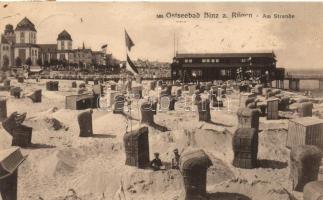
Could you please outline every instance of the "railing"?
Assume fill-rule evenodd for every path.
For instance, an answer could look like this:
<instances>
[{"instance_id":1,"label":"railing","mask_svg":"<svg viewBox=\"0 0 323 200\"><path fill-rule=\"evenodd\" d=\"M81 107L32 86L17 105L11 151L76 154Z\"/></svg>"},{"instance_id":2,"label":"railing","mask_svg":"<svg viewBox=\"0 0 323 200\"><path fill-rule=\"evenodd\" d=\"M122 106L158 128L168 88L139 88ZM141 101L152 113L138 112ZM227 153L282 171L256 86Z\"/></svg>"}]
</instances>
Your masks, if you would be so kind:
<instances>
[{"instance_id":1,"label":"railing","mask_svg":"<svg viewBox=\"0 0 323 200\"><path fill-rule=\"evenodd\" d=\"M286 74L285 78L290 79L323 79L323 74L304 74L290 73L286 73Z\"/></svg>"}]
</instances>

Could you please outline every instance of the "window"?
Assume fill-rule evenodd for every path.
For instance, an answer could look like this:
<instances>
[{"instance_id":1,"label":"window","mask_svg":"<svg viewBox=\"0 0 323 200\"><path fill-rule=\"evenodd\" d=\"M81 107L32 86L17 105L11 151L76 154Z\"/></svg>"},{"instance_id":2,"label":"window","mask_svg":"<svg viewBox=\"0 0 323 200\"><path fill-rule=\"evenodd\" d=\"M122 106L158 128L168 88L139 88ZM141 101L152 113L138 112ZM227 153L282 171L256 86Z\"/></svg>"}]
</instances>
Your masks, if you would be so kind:
<instances>
[{"instance_id":1,"label":"window","mask_svg":"<svg viewBox=\"0 0 323 200\"><path fill-rule=\"evenodd\" d=\"M206 59L202 59L202 63L205 63L206 61Z\"/></svg>"},{"instance_id":2,"label":"window","mask_svg":"<svg viewBox=\"0 0 323 200\"><path fill-rule=\"evenodd\" d=\"M211 62L214 63L215 61L215 59L211 59Z\"/></svg>"},{"instance_id":3,"label":"window","mask_svg":"<svg viewBox=\"0 0 323 200\"><path fill-rule=\"evenodd\" d=\"M191 76L192 75L194 77L201 77L202 75L202 70L192 70Z\"/></svg>"},{"instance_id":4,"label":"window","mask_svg":"<svg viewBox=\"0 0 323 200\"><path fill-rule=\"evenodd\" d=\"M25 43L25 36L24 32L21 32L20 35L20 43Z\"/></svg>"},{"instance_id":5,"label":"window","mask_svg":"<svg viewBox=\"0 0 323 200\"><path fill-rule=\"evenodd\" d=\"M215 60L217 64L218 63L220 62L220 59L217 59Z\"/></svg>"},{"instance_id":6,"label":"window","mask_svg":"<svg viewBox=\"0 0 323 200\"><path fill-rule=\"evenodd\" d=\"M192 63L192 59L189 59L189 63Z\"/></svg>"},{"instance_id":7,"label":"window","mask_svg":"<svg viewBox=\"0 0 323 200\"><path fill-rule=\"evenodd\" d=\"M60 54L60 60L64 60L65 58L65 54Z\"/></svg>"},{"instance_id":8,"label":"window","mask_svg":"<svg viewBox=\"0 0 323 200\"><path fill-rule=\"evenodd\" d=\"M188 59L185 59L184 62L187 63L188 63Z\"/></svg>"},{"instance_id":9,"label":"window","mask_svg":"<svg viewBox=\"0 0 323 200\"><path fill-rule=\"evenodd\" d=\"M68 49L71 50L72 48L72 42L70 40L68 43Z\"/></svg>"},{"instance_id":10,"label":"window","mask_svg":"<svg viewBox=\"0 0 323 200\"><path fill-rule=\"evenodd\" d=\"M64 42L65 41L61 41L61 49L64 50L65 49Z\"/></svg>"},{"instance_id":11,"label":"window","mask_svg":"<svg viewBox=\"0 0 323 200\"><path fill-rule=\"evenodd\" d=\"M36 33L32 33L32 39L34 40L32 40L35 45L36 41Z\"/></svg>"},{"instance_id":12,"label":"window","mask_svg":"<svg viewBox=\"0 0 323 200\"><path fill-rule=\"evenodd\" d=\"M226 70L222 69L220 71L221 76L225 76L226 74Z\"/></svg>"},{"instance_id":13,"label":"window","mask_svg":"<svg viewBox=\"0 0 323 200\"><path fill-rule=\"evenodd\" d=\"M249 60L246 58L242 58L241 61L243 63L245 63Z\"/></svg>"},{"instance_id":14,"label":"window","mask_svg":"<svg viewBox=\"0 0 323 200\"><path fill-rule=\"evenodd\" d=\"M210 61L210 59L206 59L206 62L209 63Z\"/></svg>"}]
</instances>

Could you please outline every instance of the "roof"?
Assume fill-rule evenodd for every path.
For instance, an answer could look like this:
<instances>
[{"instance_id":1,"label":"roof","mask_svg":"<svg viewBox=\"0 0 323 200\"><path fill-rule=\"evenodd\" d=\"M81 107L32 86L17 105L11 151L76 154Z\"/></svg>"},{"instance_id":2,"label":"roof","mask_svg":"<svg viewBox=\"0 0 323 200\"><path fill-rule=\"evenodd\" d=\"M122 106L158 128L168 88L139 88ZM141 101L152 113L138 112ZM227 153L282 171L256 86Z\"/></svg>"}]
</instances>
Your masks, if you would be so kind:
<instances>
[{"instance_id":1,"label":"roof","mask_svg":"<svg viewBox=\"0 0 323 200\"><path fill-rule=\"evenodd\" d=\"M39 45L35 44L31 44L27 43L29 44L25 43L21 43L17 44L17 43L13 46L16 47L22 47L20 48L29 47L34 47L39 48Z\"/></svg>"},{"instance_id":2,"label":"roof","mask_svg":"<svg viewBox=\"0 0 323 200\"><path fill-rule=\"evenodd\" d=\"M268 67L268 65L261 63L256 63L251 65L248 63L185 63L181 65L185 68L203 68L214 67L223 68L223 67L227 68L231 68L248 67L253 68L264 67Z\"/></svg>"},{"instance_id":3,"label":"roof","mask_svg":"<svg viewBox=\"0 0 323 200\"><path fill-rule=\"evenodd\" d=\"M279 98L274 97L270 97L270 98L266 100L267 102L274 101L279 101Z\"/></svg>"},{"instance_id":4,"label":"roof","mask_svg":"<svg viewBox=\"0 0 323 200\"><path fill-rule=\"evenodd\" d=\"M241 108L240 108L239 108L237 112L237 115L240 116L246 116L244 117L253 116L259 116L259 112L258 109Z\"/></svg>"},{"instance_id":5,"label":"roof","mask_svg":"<svg viewBox=\"0 0 323 200\"><path fill-rule=\"evenodd\" d=\"M272 52L268 53L270 52L264 53L266 52L260 52L256 53L177 53L175 57L178 58L214 58L233 57L260 57L275 58L275 54Z\"/></svg>"},{"instance_id":6,"label":"roof","mask_svg":"<svg viewBox=\"0 0 323 200\"><path fill-rule=\"evenodd\" d=\"M43 51L56 51L57 47L57 44L38 44L38 45L41 49Z\"/></svg>"},{"instance_id":7,"label":"roof","mask_svg":"<svg viewBox=\"0 0 323 200\"><path fill-rule=\"evenodd\" d=\"M104 54L104 52L100 51L92 51L93 54Z\"/></svg>"},{"instance_id":8,"label":"roof","mask_svg":"<svg viewBox=\"0 0 323 200\"><path fill-rule=\"evenodd\" d=\"M35 31L36 33L35 25L26 17L23 19L18 23L16 28L15 31Z\"/></svg>"},{"instance_id":9,"label":"roof","mask_svg":"<svg viewBox=\"0 0 323 200\"><path fill-rule=\"evenodd\" d=\"M308 126L320 124L323 124L323 120L318 118L312 117L302 117L300 118L290 119L291 122L294 122L300 124L304 126Z\"/></svg>"},{"instance_id":10,"label":"roof","mask_svg":"<svg viewBox=\"0 0 323 200\"><path fill-rule=\"evenodd\" d=\"M71 35L65 30L63 30L58 36L57 40L68 40L72 41Z\"/></svg>"},{"instance_id":11,"label":"roof","mask_svg":"<svg viewBox=\"0 0 323 200\"><path fill-rule=\"evenodd\" d=\"M79 52L88 53L92 53L92 50L90 49L75 49L72 51Z\"/></svg>"},{"instance_id":12,"label":"roof","mask_svg":"<svg viewBox=\"0 0 323 200\"><path fill-rule=\"evenodd\" d=\"M0 43L3 44L9 44L8 40L7 40L2 34Z\"/></svg>"},{"instance_id":13,"label":"roof","mask_svg":"<svg viewBox=\"0 0 323 200\"><path fill-rule=\"evenodd\" d=\"M58 50L55 52L60 53L73 53L73 50L65 49L63 50Z\"/></svg>"}]
</instances>

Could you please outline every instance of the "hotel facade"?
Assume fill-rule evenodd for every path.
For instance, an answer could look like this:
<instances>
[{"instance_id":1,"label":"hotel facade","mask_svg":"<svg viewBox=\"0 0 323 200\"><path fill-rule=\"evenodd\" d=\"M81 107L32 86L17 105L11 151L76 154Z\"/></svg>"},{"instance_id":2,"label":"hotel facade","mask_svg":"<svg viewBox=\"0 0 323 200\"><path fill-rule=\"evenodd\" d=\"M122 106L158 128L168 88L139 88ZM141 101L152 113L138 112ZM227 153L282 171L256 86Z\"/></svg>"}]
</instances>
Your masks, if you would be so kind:
<instances>
[{"instance_id":1,"label":"hotel facade","mask_svg":"<svg viewBox=\"0 0 323 200\"><path fill-rule=\"evenodd\" d=\"M18 67L25 65L50 65L64 62L68 65L72 64L77 65L82 65L82 67L88 67L94 64L99 65L106 65L108 56L104 50L100 51L93 51L89 48L85 48L84 43L82 48L73 49L73 41L71 35L65 30L59 33L56 40L56 43L48 44L39 44L37 41L37 31L35 26L29 19L25 17L17 24L15 28L10 24L6 25L4 31L1 35L0 46L0 69Z\"/></svg>"}]
</instances>

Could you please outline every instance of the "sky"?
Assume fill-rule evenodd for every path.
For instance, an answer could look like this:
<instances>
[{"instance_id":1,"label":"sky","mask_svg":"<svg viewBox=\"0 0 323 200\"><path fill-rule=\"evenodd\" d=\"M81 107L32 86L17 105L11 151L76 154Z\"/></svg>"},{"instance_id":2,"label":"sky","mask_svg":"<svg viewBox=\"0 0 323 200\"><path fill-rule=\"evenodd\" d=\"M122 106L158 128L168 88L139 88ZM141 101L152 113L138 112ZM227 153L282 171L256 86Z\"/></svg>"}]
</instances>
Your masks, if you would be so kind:
<instances>
[{"instance_id":1,"label":"sky","mask_svg":"<svg viewBox=\"0 0 323 200\"><path fill-rule=\"evenodd\" d=\"M323 69L323 3L304 3L300 2L288 3L222 3L218 2L208 3L118 3L93 3L21 2L14 2L7 5L0 3L0 31L3 32L5 25L9 23L15 26L22 19L26 16L35 24L37 31L37 39L39 44L56 43L57 36L64 28L72 35L74 49L82 46L83 41L87 48L98 51L103 44L108 44L108 52L112 53L116 58L124 60L126 54L124 30L126 30L135 44L130 53L132 59L145 59L171 62L174 55L174 45L178 53L210 53L233 52L269 52L274 51L277 57L277 67L300 69ZM200 19L167 18L167 13L200 13ZM264 14L273 16L275 14L291 14L296 16L292 19L263 19ZM210 12L221 15L225 14L230 17L213 19L203 17L204 12ZM231 18L232 12L252 14L253 18ZM157 14L162 14L165 18L157 18Z\"/></svg>"}]
</instances>

